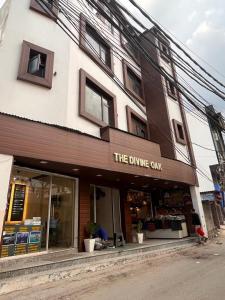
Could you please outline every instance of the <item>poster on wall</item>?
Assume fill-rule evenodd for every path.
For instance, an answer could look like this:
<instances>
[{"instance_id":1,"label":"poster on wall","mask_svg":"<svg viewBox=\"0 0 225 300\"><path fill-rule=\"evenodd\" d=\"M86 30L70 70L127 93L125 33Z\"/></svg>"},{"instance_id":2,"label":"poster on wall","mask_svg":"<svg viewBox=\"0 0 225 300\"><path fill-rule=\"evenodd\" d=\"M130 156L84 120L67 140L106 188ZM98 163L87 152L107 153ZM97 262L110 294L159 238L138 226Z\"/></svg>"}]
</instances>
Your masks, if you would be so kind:
<instances>
[{"instance_id":1,"label":"poster on wall","mask_svg":"<svg viewBox=\"0 0 225 300\"><path fill-rule=\"evenodd\" d=\"M13 233L7 233L3 234L2 241L2 245L14 245L16 240L16 234L15 232Z\"/></svg>"},{"instance_id":2,"label":"poster on wall","mask_svg":"<svg viewBox=\"0 0 225 300\"><path fill-rule=\"evenodd\" d=\"M30 232L29 243L35 244L40 243L41 243L41 231L32 231Z\"/></svg>"},{"instance_id":3,"label":"poster on wall","mask_svg":"<svg viewBox=\"0 0 225 300\"><path fill-rule=\"evenodd\" d=\"M28 242L29 232L17 232L16 240L16 244L27 244Z\"/></svg>"}]
</instances>

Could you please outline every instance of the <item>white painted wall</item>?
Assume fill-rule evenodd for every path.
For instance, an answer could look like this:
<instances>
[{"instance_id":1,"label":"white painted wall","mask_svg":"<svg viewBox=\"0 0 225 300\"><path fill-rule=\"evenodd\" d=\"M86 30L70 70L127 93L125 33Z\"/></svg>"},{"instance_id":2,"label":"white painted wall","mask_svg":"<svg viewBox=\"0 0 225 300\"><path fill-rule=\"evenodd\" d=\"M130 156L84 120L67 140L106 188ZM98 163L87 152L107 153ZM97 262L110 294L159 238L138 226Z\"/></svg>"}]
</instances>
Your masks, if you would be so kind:
<instances>
[{"instance_id":1,"label":"white painted wall","mask_svg":"<svg viewBox=\"0 0 225 300\"><path fill-rule=\"evenodd\" d=\"M10 4L11 0L0 0L0 47L3 41L5 30L7 22L9 12Z\"/></svg>"},{"instance_id":2,"label":"white painted wall","mask_svg":"<svg viewBox=\"0 0 225 300\"><path fill-rule=\"evenodd\" d=\"M0 200L0 243L1 241L2 231L5 213L5 211L7 203L7 197L10 179L12 165L13 163L13 157L8 155L4 155L0 154Z\"/></svg>"},{"instance_id":3,"label":"white painted wall","mask_svg":"<svg viewBox=\"0 0 225 300\"><path fill-rule=\"evenodd\" d=\"M206 236L208 236L207 228L205 218L204 212L202 204L202 202L200 194L199 188L195 186L191 186L193 187L190 187L190 191L193 204L193 206L197 214L199 215L202 227L204 232L205 232Z\"/></svg>"},{"instance_id":4,"label":"white painted wall","mask_svg":"<svg viewBox=\"0 0 225 300\"><path fill-rule=\"evenodd\" d=\"M4 72L0 72L0 88L1 92L0 111L5 113L14 114L23 117L52 124L57 124L79 130L96 136L100 135L99 127L79 116L79 69L82 68L117 96L118 123L119 129L127 130L127 124L125 107L127 104L145 118L144 107L138 108L119 88L80 48L71 41L58 25L50 19L40 14L29 9L30 0L22 0L20 1L12 1L6 32L4 43L0 51L0 65ZM51 90L29 83L17 80L17 76L21 52L21 47L23 40L25 40L55 52L54 63L54 72L58 73L53 78L53 86ZM116 75L123 83L122 62L115 58L114 65ZM115 43L119 43L119 37L118 32L114 34ZM100 27L105 26L97 17L97 22L100 22ZM110 34L105 30L101 30L106 35ZM78 6L78 2L74 0L73 2ZM79 7L80 11L84 8Z\"/></svg>"},{"instance_id":5,"label":"white painted wall","mask_svg":"<svg viewBox=\"0 0 225 300\"><path fill-rule=\"evenodd\" d=\"M218 164L217 156L215 151L211 151L200 147L193 144L193 148L196 161L197 167L205 173L208 179L199 174L198 173L199 188L200 192L210 191L214 190L214 185L213 185L211 173L209 167L211 165ZM210 149L215 149L214 146L209 126L196 119L196 117L187 112L187 119L188 123L192 142L200 145Z\"/></svg>"},{"instance_id":6,"label":"white painted wall","mask_svg":"<svg viewBox=\"0 0 225 300\"><path fill-rule=\"evenodd\" d=\"M176 158L181 161L185 163L190 163L190 158L189 154L188 147L177 142L175 137L175 133L172 120L174 119L182 123L183 123L180 109L178 101L175 100L171 97L168 94L165 78L161 77L162 79L163 86L164 90L164 94L166 99L167 106L170 119L170 124L173 138L174 144L176 148ZM163 60L158 53L159 62L161 66L165 68L166 71L172 76L173 76L171 65Z\"/></svg>"}]
</instances>

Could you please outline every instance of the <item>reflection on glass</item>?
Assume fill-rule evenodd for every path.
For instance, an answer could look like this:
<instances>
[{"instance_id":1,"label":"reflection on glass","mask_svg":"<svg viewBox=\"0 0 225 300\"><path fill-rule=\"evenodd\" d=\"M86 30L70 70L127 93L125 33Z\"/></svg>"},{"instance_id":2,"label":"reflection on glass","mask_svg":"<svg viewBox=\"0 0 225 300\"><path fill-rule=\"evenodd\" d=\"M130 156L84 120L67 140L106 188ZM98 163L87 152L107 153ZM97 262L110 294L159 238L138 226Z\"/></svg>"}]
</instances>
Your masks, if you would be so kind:
<instances>
[{"instance_id":1,"label":"reflection on glass","mask_svg":"<svg viewBox=\"0 0 225 300\"><path fill-rule=\"evenodd\" d=\"M98 94L92 89L88 86L86 86L86 90L85 105L85 111L90 114L92 115L99 120L102 120L102 115L101 100L101 96Z\"/></svg>"},{"instance_id":2,"label":"reflection on glass","mask_svg":"<svg viewBox=\"0 0 225 300\"><path fill-rule=\"evenodd\" d=\"M66 248L73 246L73 227L74 221L73 223L74 211L74 180L61 177L52 177L52 186L51 203L50 214L49 237L49 247Z\"/></svg>"}]
</instances>

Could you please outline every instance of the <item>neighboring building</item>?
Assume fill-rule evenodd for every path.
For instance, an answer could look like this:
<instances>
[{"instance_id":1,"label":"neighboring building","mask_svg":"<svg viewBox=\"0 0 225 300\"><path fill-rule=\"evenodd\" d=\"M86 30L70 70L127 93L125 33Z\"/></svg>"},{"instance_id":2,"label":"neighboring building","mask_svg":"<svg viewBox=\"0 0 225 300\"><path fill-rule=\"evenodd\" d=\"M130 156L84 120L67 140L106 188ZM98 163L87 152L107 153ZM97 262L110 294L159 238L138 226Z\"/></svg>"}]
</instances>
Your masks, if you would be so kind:
<instances>
[{"instance_id":1,"label":"neighboring building","mask_svg":"<svg viewBox=\"0 0 225 300\"><path fill-rule=\"evenodd\" d=\"M0 51L0 75L1 100L0 105L0 173L0 229L3 233L2 242L2 256L35 252L42 250L60 250L72 247L82 250L88 222L95 222L106 229L111 239L115 238L115 233L123 233L126 242L132 241L138 220L143 220L147 237L172 238L181 238L187 236L187 230L192 233L190 222L190 209L193 205L199 213L205 230L204 216L197 184L193 153L181 97L174 87L163 79L126 41L115 28L111 27L99 14L87 7L78 7L83 12L75 25L80 26L76 36L79 40L79 47L68 37L54 21L54 14L49 18L36 1L25 0L12 2L3 45ZM157 61L168 68L173 76L176 76L166 41L162 41L160 37L153 39L161 48L161 54L155 47L149 50ZM112 80L115 76L123 83L126 93ZM180 218L168 216L172 214L180 214ZM119 50L124 59L115 55ZM187 217L187 225L184 219L183 214ZM150 31L143 34L151 36ZM115 43L119 49L115 49Z\"/></svg>"},{"instance_id":2,"label":"neighboring building","mask_svg":"<svg viewBox=\"0 0 225 300\"><path fill-rule=\"evenodd\" d=\"M222 133L224 126L223 120L221 114L215 112L213 106L206 107L206 113L208 117L205 123L200 119L196 118L196 115L188 113L187 116L196 162L199 169L203 171L206 176L199 173L198 175L199 187L203 204L208 232L211 237L215 234L215 229L220 228L220 225L224 222L223 212L220 205L224 203L223 182L224 184L224 143Z\"/></svg>"}]
</instances>

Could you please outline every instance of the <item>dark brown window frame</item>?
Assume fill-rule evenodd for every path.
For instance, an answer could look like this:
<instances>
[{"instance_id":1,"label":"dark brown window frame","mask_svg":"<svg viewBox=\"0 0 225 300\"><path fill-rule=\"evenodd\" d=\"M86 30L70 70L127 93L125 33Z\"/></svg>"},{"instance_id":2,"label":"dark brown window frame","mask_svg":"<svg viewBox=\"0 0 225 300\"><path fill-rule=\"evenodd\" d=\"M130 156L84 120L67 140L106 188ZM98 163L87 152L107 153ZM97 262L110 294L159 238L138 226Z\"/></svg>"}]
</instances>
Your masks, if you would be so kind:
<instances>
[{"instance_id":1,"label":"dark brown window frame","mask_svg":"<svg viewBox=\"0 0 225 300\"><path fill-rule=\"evenodd\" d=\"M54 52L31 43L27 41L23 41L20 62L17 79L20 80L28 82L41 86L51 89L52 87L53 70L54 56ZM30 74L27 70L28 70L29 57L31 49L46 55L47 56L46 63L46 67L45 76L44 78Z\"/></svg>"},{"instance_id":2,"label":"dark brown window frame","mask_svg":"<svg viewBox=\"0 0 225 300\"><path fill-rule=\"evenodd\" d=\"M149 141L150 137L150 133L148 123L146 119L145 119L135 111L129 106L127 104L126 109L127 121L128 131L128 132L138 137L142 138L144 137L141 137L132 132L132 115L138 119L143 123L146 125L147 133L147 138Z\"/></svg>"},{"instance_id":3,"label":"dark brown window frame","mask_svg":"<svg viewBox=\"0 0 225 300\"><path fill-rule=\"evenodd\" d=\"M188 144L187 143L185 133L184 127L182 123L174 119L172 120L175 134L176 141L181 144L184 145ZM181 126L183 133L184 138L181 138L179 132L178 126Z\"/></svg>"},{"instance_id":4,"label":"dark brown window frame","mask_svg":"<svg viewBox=\"0 0 225 300\"><path fill-rule=\"evenodd\" d=\"M123 70L124 84L125 88L129 93L130 94L143 105L145 105L144 87L143 81L141 77L136 73L126 60L123 59L122 63L123 65ZM132 90L129 85L128 74L128 68L132 71L135 76L141 81L141 85L142 97L141 97Z\"/></svg>"},{"instance_id":5,"label":"dark brown window frame","mask_svg":"<svg viewBox=\"0 0 225 300\"><path fill-rule=\"evenodd\" d=\"M98 30L92 23L88 21L86 17L81 13L80 16L80 29L79 46L88 56L104 70L110 75L113 76L114 72L114 68L113 53L112 46L110 42L104 38ZM86 35L86 24L88 24L96 33L98 37L102 42L104 44L110 49L110 67L103 63L100 58L96 55L89 49L86 46L85 33Z\"/></svg>"},{"instance_id":6,"label":"dark brown window frame","mask_svg":"<svg viewBox=\"0 0 225 300\"><path fill-rule=\"evenodd\" d=\"M102 127L108 126L117 128L118 126L117 108L116 103L116 96L107 89L100 83L94 78L85 71L82 69L80 69L80 85L79 90L80 88L79 103L79 115L99 126ZM103 94L109 99L111 103L110 108L111 106L110 113L110 119L111 123L110 125L96 118L92 115L85 111L85 89L87 80L97 89L95 90L99 90L101 94Z\"/></svg>"},{"instance_id":7,"label":"dark brown window frame","mask_svg":"<svg viewBox=\"0 0 225 300\"><path fill-rule=\"evenodd\" d=\"M56 16L54 15L58 15L58 9L55 7L54 6L52 10L53 14L49 14L38 4L36 0L31 0L30 3L30 9L35 11L51 19L56 20ZM59 0L55 0L56 4L58 1Z\"/></svg>"},{"instance_id":8,"label":"dark brown window frame","mask_svg":"<svg viewBox=\"0 0 225 300\"><path fill-rule=\"evenodd\" d=\"M137 50L138 55L137 56L139 57L135 57L131 51L126 47L126 43L124 43L123 38L123 36L121 32L120 34L120 40L121 46L128 54L135 62L136 64L140 66L141 62L141 59L140 54Z\"/></svg>"},{"instance_id":9,"label":"dark brown window frame","mask_svg":"<svg viewBox=\"0 0 225 300\"><path fill-rule=\"evenodd\" d=\"M175 96L171 91L170 84L168 80L166 79L165 78L166 82L167 92L168 96L172 98L177 101L178 99L178 93L177 95L178 92L175 86L174 85L175 92Z\"/></svg>"},{"instance_id":10,"label":"dark brown window frame","mask_svg":"<svg viewBox=\"0 0 225 300\"><path fill-rule=\"evenodd\" d=\"M160 51L160 55L162 59L168 63L172 62L171 61L171 54L170 47L169 43L161 38L159 38L158 41L159 46L160 50L158 51ZM168 53L169 54L165 55L163 50L163 46L164 46L168 49Z\"/></svg>"}]
</instances>

